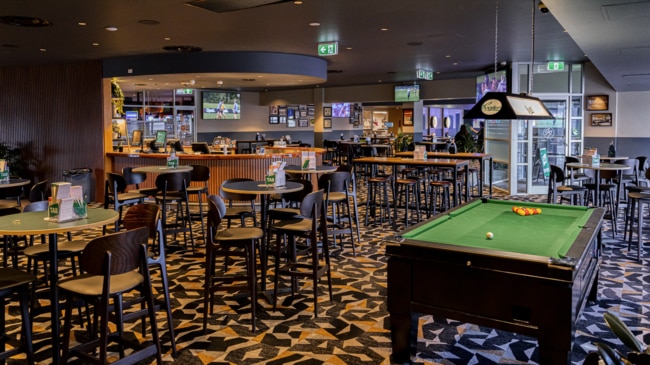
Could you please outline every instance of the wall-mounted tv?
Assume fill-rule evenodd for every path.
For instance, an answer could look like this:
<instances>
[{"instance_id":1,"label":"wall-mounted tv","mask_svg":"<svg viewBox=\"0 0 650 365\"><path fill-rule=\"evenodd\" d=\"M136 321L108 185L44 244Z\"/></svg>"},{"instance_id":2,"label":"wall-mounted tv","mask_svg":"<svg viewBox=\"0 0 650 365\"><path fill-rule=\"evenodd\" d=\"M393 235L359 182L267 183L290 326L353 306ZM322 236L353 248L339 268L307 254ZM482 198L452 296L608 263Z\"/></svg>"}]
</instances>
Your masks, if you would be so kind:
<instances>
[{"instance_id":1,"label":"wall-mounted tv","mask_svg":"<svg viewBox=\"0 0 650 365\"><path fill-rule=\"evenodd\" d=\"M241 114L241 94L237 92L227 91L202 91L202 118L205 120L227 119L226 120L240 119Z\"/></svg>"},{"instance_id":2,"label":"wall-mounted tv","mask_svg":"<svg viewBox=\"0 0 650 365\"><path fill-rule=\"evenodd\" d=\"M347 118L351 117L350 116L350 103L333 103L332 106L332 117Z\"/></svg>"},{"instance_id":3,"label":"wall-mounted tv","mask_svg":"<svg viewBox=\"0 0 650 365\"><path fill-rule=\"evenodd\" d=\"M416 84L412 85L401 85L395 86L394 90L394 94L395 102L414 102L420 100L420 89L419 85Z\"/></svg>"},{"instance_id":4,"label":"wall-mounted tv","mask_svg":"<svg viewBox=\"0 0 650 365\"><path fill-rule=\"evenodd\" d=\"M509 88L508 71L506 70L503 70L479 76L476 79L476 100L478 101L488 92L507 92L511 89Z\"/></svg>"}]
</instances>

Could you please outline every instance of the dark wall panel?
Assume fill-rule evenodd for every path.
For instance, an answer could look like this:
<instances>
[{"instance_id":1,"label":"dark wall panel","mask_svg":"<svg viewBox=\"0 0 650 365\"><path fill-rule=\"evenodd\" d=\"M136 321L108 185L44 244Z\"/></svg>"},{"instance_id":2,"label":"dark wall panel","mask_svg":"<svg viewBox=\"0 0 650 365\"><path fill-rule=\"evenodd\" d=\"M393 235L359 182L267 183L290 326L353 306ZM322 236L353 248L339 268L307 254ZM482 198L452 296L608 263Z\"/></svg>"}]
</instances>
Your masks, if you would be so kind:
<instances>
[{"instance_id":1,"label":"dark wall panel","mask_svg":"<svg viewBox=\"0 0 650 365\"><path fill-rule=\"evenodd\" d=\"M89 192L88 197L93 201L100 197L94 192L103 185L104 168L102 68L101 61L61 65L14 66L0 67L0 141L22 148L26 170L21 174L35 182L44 180L55 181L63 181L62 170L80 167L89 167L93 169L92 180L93 192ZM101 184L95 183L97 176Z\"/></svg>"}]
</instances>

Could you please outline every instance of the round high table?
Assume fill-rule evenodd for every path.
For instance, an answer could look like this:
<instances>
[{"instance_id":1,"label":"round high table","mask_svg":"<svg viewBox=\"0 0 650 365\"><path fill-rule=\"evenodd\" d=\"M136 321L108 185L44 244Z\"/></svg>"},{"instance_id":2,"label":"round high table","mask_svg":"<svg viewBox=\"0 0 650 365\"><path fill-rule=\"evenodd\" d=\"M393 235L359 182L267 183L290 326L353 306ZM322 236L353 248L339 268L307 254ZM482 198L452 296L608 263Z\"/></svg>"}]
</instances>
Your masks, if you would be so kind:
<instances>
[{"instance_id":1,"label":"round high table","mask_svg":"<svg viewBox=\"0 0 650 365\"><path fill-rule=\"evenodd\" d=\"M285 166L284 171L288 173L295 174L299 174L303 176L310 173L313 188L313 192L314 191L318 190L318 181L319 175L324 174L329 174L337 171L337 166L316 166L315 169L302 169L301 166L293 165L288 165L290 166Z\"/></svg>"},{"instance_id":2,"label":"round high table","mask_svg":"<svg viewBox=\"0 0 650 365\"><path fill-rule=\"evenodd\" d=\"M616 171L627 170L631 168L630 166L622 164L608 163L603 163L596 165L580 163L567 163L566 167L577 169L587 169L595 171L595 189L594 206L601 207L600 196L600 171L608 170L609 171Z\"/></svg>"},{"instance_id":3,"label":"round high table","mask_svg":"<svg viewBox=\"0 0 650 365\"><path fill-rule=\"evenodd\" d=\"M59 299L57 287L58 279L58 261L57 234L94 228L114 223L118 218L118 213L110 209L87 209L87 218L61 223L47 221L48 211L20 213L0 217L0 235L16 236L48 234L50 269L50 299L52 340L52 364L60 364L60 335L59 312Z\"/></svg>"},{"instance_id":4,"label":"round high table","mask_svg":"<svg viewBox=\"0 0 650 365\"><path fill-rule=\"evenodd\" d=\"M29 179L14 178L10 178L9 181L1 181L0 184L0 189L12 188L24 186L30 183ZM4 205L0 205L0 209L10 209L14 206L10 206L2 204ZM16 202L16 206L14 207L20 208L20 202L19 198ZM21 195L23 194L18 194Z\"/></svg>"},{"instance_id":5,"label":"round high table","mask_svg":"<svg viewBox=\"0 0 650 365\"><path fill-rule=\"evenodd\" d=\"M303 185L297 182L287 181L283 187L276 187L272 185L266 185L264 181L239 181L237 182L231 182L223 184L221 188L226 192L244 194L255 194L260 196L261 212L261 225L263 233L263 245L266 243L266 222L267 216L266 200L267 196L274 194L281 194L299 191L303 189ZM261 287L263 293L266 289L266 258L267 256L265 247L261 245L260 250L260 259L262 263L261 282Z\"/></svg>"}]
</instances>

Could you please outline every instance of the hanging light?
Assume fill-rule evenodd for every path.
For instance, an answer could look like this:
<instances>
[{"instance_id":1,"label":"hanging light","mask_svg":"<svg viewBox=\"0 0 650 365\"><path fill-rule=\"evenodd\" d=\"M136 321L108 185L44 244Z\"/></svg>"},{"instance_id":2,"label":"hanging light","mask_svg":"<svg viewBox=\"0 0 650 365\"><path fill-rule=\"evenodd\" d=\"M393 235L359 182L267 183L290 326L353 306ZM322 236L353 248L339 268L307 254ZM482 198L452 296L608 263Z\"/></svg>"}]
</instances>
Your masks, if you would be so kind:
<instances>
[{"instance_id":1,"label":"hanging light","mask_svg":"<svg viewBox=\"0 0 650 365\"><path fill-rule=\"evenodd\" d=\"M516 120L520 119L527 120L554 119L553 115L539 99L528 95L524 93L517 95L517 94L498 92L488 92L464 115L464 119L512 120ZM532 70L534 58L534 42L535 0L533 2L532 27L533 31L531 35L532 42L531 47L531 65L529 86L528 90L530 95L532 88ZM495 23L495 52L494 71L497 72L498 19L498 0L496 0Z\"/></svg>"}]
</instances>

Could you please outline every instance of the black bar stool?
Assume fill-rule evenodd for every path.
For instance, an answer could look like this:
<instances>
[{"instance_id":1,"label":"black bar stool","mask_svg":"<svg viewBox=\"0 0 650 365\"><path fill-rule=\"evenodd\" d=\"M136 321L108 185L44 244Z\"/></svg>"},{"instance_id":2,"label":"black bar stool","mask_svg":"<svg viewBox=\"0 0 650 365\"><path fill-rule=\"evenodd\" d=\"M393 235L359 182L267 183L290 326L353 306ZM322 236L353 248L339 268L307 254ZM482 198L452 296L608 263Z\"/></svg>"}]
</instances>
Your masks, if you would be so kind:
<instances>
[{"instance_id":1,"label":"black bar stool","mask_svg":"<svg viewBox=\"0 0 650 365\"><path fill-rule=\"evenodd\" d=\"M27 354L27 361L30 365L34 364L32 341L32 325L28 309L29 303L30 284L36 280L36 276L11 268L0 268L0 298L0 329L2 332L0 335L0 362L4 364L5 359L23 352ZM9 341L6 336L5 321L5 302L6 298L14 294L18 294L20 306L20 310L22 322L22 332L20 344L18 344L10 350L5 351L5 344L9 342L13 345L16 341Z\"/></svg>"}]
</instances>

